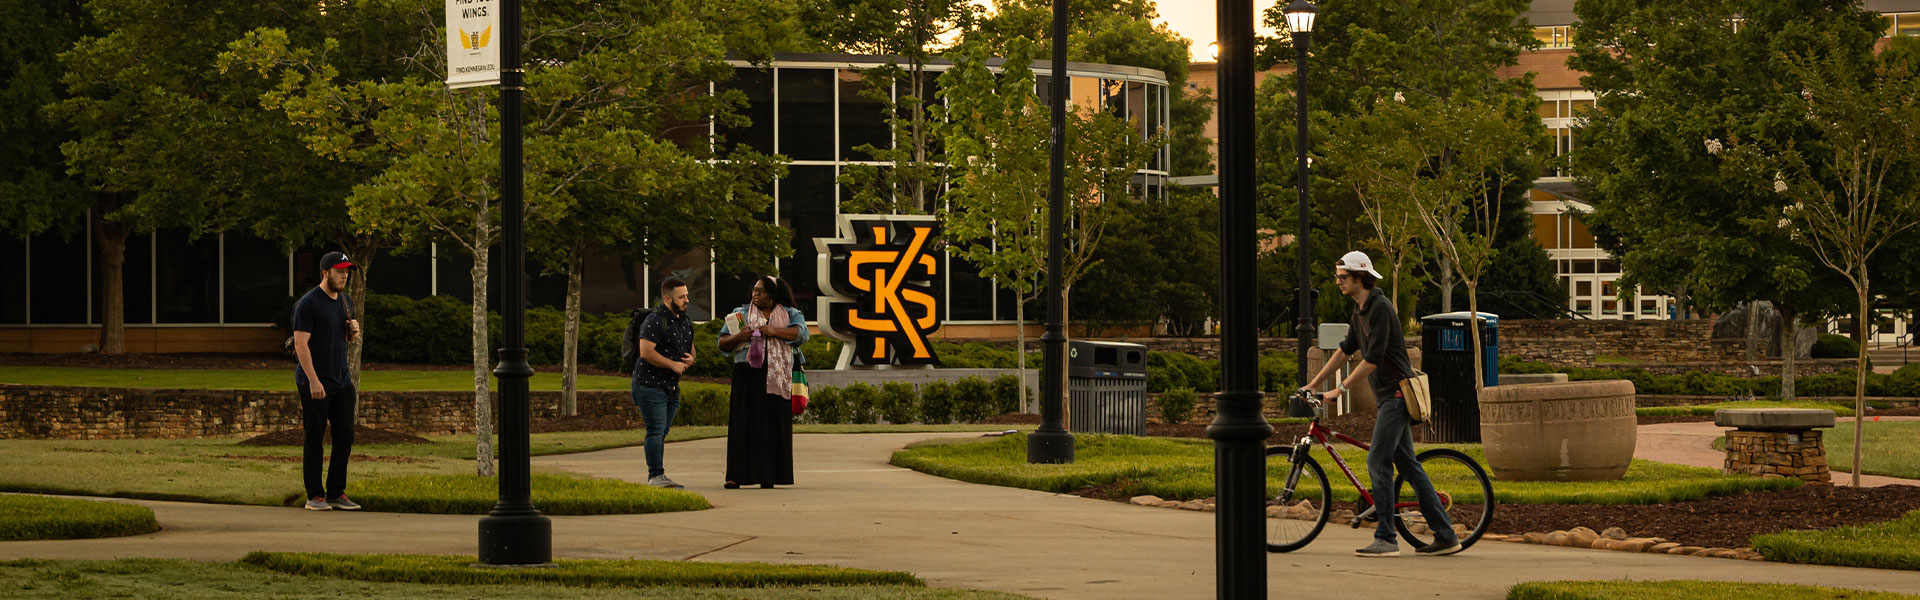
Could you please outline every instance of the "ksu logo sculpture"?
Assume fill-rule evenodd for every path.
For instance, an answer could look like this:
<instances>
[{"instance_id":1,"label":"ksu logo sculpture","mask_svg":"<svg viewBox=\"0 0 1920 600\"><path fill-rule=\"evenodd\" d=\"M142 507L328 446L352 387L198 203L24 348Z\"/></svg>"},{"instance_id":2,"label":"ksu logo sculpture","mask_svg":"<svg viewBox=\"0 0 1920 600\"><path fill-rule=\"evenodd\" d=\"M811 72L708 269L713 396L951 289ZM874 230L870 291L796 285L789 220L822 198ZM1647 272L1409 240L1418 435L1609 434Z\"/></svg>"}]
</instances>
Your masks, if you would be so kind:
<instances>
[{"instance_id":1,"label":"ksu logo sculpture","mask_svg":"<svg viewBox=\"0 0 1920 600\"><path fill-rule=\"evenodd\" d=\"M941 263L932 251L940 231L936 217L909 215L841 215L838 220L839 238L816 238L820 295L817 309L823 329L836 338L853 343L855 365L926 365L938 362L928 338L940 327L945 281Z\"/></svg>"}]
</instances>

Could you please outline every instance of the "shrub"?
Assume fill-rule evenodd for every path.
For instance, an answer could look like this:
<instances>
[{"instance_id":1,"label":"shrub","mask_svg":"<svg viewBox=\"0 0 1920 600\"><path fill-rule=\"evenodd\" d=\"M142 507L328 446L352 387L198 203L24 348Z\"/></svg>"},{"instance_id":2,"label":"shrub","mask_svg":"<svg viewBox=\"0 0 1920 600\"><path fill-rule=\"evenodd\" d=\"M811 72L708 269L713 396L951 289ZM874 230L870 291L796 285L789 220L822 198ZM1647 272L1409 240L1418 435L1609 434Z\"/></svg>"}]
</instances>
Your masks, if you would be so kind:
<instances>
[{"instance_id":1,"label":"shrub","mask_svg":"<svg viewBox=\"0 0 1920 600\"><path fill-rule=\"evenodd\" d=\"M702 426L727 425L729 420L730 400L728 393L718 389L706 388L690 389L683 386L682 391L681 405L673 420L676 426Z\"/></svg>"},{"instance_id":2,"label":"shrub","mask_svg":"<svg viewBox=\"0 0 1920 600\"><path fill-rule=\"evenodd\" d=\"M913 385L901 382L887 382L882 385L879 392L881 417L889 423L896 424L914 423L917 419L919 411L919 398Z\"/></svg>"},{"instance_id":3,"label":"shrub","mask_svg":"<svg viewBox=\"0 0 1920 600\"><path fill-rule=\"evenodd\" d=\"M59 539L83 539L137 535L160 531L153 511L143 506L110 502L45 497L0 495L0 541Z\"/></svg>"},{"instance_id":4,"label":"shrub","mask_svg":"<svg viewBox=\"0 0 1920 600\"><path fill-rule=\"evenodd\" d=\"M468 364L472 363L472 317L470 305L443 294L417 300L395 295L369 294L367 305L366 341L363 358L368 362L440 364L447 365Z\"/></svg>"},{"instance_id":5,"label":"shrub","mask_svg":"<svg viewBox=\"0 0 1920 600\"><path fill-rule=\"evenodd\" d=\"M801 347L804 358L804 367L809 370L831 370L836 366L841 348L844 344L826 335L812 335Z\"/></svg>"},{"instance_id":6,"label":"shrub","mask_svg":"<svg viewBox=\"0 0 1920 600\"><path fill-rule=\"evenodd\" d=\"M704 497L696 493L652 487L642 484L616 480L536 473L531 475L533 502L547 515L644 514L708 509L712 507ZM482 515L492 511L498 499L498 481L492 477L481 477L470 473L453 475L424 475L384 478L356 482L353 497L370 511Z\"/></svg>"},{"instance_id":7,"label":"shrub","mask_svg":"<svg viewBox=\"0 0 1920 600\"><path fill-rule=\"evenodd\" d=\"M1297 355L1292 353L1271 351L1261 354L1258 360L1258 372L1261 389L1266 392L1275 392L1288 391L1297 388Z\"/></svg>"},{"instance_id":8,"label":"shrub","mask_svg":"<svg viewBox=\"0 0 1920 600\"><path fill-rule=\"evenodd\" d=\"M1008 374L996 377L992 380L993 410L995 415L1020 412L1021 407L1020 396L1020 379L1018 375Z\"/></svg>"},{"instance_id":9,"label":"shrub","mask_svg":"<svg viewBox=\"0 0 1920 600\"><path fill-rule=\"evenodd\" d=\"M945 381L932 381L923 385L920 389L920 397L921 421L928 424L946 424L952 422L954 406L954 390L953 385Z\"/></svg>"},{"instance_id":10,"label":"shrub","mask_svg":"<svg viewBox=\"0 0 1920 600\"><path fill-rule=\"evenodd\" d=\"M844 408L845 422L855 424L872 424L876 423L880 399L878 391L871 385L864 383L856 383L841 389L841 401Z\"/></svg>"},{"instance_id":11,"label":"shrub","mask_svg":"<svg viewBox=\"0 0 1920 600\"><path fill-rule=\"evenodd\" d=\"M953 421L960 423L973 423L981 421L993 415L993 402L991 384L985 379L978 377L966 377L953 385Z\"/></svg>"},{"instance_id":12,"label":"shrub","mask_svg":"<svg viewBox=\"0 0 1920 600\"><path fill-rule=\"evenodd\" d=\"M807 413L813 422L824 424L836 424L844 422L845 416L845 406L841 396L841 389L833 387L824 387L811 390L812 395L809 399L809 405Z\"/></svg>"},{"instance_id":13,"label":"shrub","mask_svg":"<svg viewBox=\"0 0 1920 600\"><path fill-rule=\"evenodd\" d=\"M1160 394L1156 399L1156 403L1165 422L1171 424L1183 423L1190 418L1197 400L1193 390L1182 388L1178 388Z\"/></svg>"},{"instance_id":14,"label":"shrub","mask_svg":"<svg viewBox=\"0 0 1920 600\"><path fill-rule=\"evenodd\" d=\"M1829 358L1855 358L1859 357L1860 345L1850 338L1845 336L1825 333L1820 333L1812 348L1811 353L1812 358L1818 359Z\"/></svg>"}]
</instances>

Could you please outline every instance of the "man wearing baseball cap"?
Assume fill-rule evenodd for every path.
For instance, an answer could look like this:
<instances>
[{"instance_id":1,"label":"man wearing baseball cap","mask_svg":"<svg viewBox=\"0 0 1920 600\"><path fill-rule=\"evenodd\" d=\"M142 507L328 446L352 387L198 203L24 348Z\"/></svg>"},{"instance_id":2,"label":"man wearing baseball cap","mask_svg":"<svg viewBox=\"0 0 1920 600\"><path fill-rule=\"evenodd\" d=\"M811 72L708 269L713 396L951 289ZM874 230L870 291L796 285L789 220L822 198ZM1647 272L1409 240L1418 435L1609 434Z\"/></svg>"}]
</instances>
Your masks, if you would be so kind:
<instances>
[{"instance_id":1,"label":"man wearing baseball cap","mask_svg":"<svg viewBox=\"0 0 1920 600\"><path fill-rule=\"evenodd\" d=\"M301 401L305 434L303 472L307 510L357 510L361 507L348 499L344 492L348 462L354 438L356 390L347 366L347 343L359 335L361 326L352 316L351 300L343 295L353 263L343 252L327 252L317 264L322 281L297 302L292 315L293 347L297 359L296 384ZM324 453L324 442L330 426L332 431L332 454L324 486L320 474Z\"/></svg>"},{"instance_id":2,"label":"man wearing baseball cap","mask_svg":"<svg viewBox=\"0 0 1920 600\"><path fill-rule=\"evenodd\" d=\"M1336 282L1342 294L1357 302L1351 315L1348 335L1322 369L1301 390L1313 391L1353 354L1363 359L1341 386L1326 393L1326 401L1336 400L1344 388L1358 385L1363 379L1370 384L1377 400L1377 416L1367 460L1373 499L1398 498L1395 474L1396 467L1416 493L1421 511L1436 536L1432 544L1415 549L1418 555L1449 555L1462 549L1453 533L1452 524L1414 452L1410 417L1399 383L1413 373L1400 321L1390 300L1376 285L1380 277L1366 253L1354 251L1345 254L1335 265ZM1390 501L1385 509L1375 510L1378 521L1373 544L1354 552L1361 557L1389 557L1400 556Z\"/></svg>"}]
</instances>

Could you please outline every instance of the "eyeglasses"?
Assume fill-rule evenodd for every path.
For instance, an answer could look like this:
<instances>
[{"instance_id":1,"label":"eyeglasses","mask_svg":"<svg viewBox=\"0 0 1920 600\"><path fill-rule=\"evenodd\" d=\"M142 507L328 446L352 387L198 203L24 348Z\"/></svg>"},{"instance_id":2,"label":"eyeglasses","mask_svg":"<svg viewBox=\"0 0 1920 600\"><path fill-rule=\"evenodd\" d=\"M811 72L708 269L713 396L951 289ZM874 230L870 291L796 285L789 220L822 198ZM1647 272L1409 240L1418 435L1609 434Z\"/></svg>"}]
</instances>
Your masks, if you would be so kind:
<instances>
[{"instance_id":1,"label":"eyeglasses","mask_svg":"<svg viewBox=\"0 0 1920 600\"><path fill-rule=\"evenodd\" d=\"M1352 278L1352 275L1348 274L1341 273L1335 275L1337 281L1346 281Z\"/></svg>"}]
</instances>

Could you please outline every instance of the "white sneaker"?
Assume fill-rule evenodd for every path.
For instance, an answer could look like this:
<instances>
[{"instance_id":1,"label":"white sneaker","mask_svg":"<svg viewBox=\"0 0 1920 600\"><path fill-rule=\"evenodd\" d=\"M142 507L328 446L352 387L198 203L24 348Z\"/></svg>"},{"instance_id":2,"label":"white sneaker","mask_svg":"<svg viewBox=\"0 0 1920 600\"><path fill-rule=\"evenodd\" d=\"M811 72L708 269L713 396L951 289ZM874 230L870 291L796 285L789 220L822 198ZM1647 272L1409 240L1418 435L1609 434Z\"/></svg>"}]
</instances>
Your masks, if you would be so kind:
<instances>
[{"instance_id":1,"label":"white sneaker","mask_svg":"<svg viewBox=\"0 0 1920 600\"><path fill-rule=\"evenodd\" d=\"M684 489L684 486L675 482L664 475L651 477L648 482L649 486L673 489Z\"/></svg>"}]
</instances>

